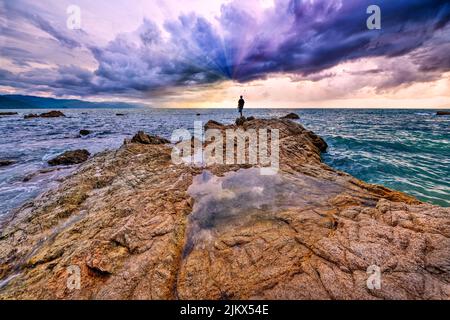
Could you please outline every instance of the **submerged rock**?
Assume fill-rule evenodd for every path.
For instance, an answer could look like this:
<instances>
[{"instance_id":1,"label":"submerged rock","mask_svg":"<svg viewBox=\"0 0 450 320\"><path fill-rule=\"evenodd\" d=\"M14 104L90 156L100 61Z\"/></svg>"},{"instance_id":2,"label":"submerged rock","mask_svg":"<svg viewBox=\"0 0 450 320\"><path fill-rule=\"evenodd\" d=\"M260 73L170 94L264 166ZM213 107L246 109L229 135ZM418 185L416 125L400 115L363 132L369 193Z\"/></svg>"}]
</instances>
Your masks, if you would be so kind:
<instances>
[{"instance_id":1,"label":"submerged rock","mask_svg":"<svg viewBox=\"0 0 450 320\"><path fill-rule=\"evenodd\" d=\"M56 189L46 193L27 206L17 211L14 217L0 229L0 279L7 279L0 290L0 299L331 299L450 299L450 209L424 204L412 197L383 187L365 183L345 173L334 170L321 162L321 154L325 141L293 121L256 119L245 123L239 129L278 129L280 138L280 166L278 174L273 176L261 176L257 165L210 165L203 168L194 165L174 164L171 159L172 147L164 144L128 143L117 150L104 152L90 159ZM80 268L81 290L69 290L66 283L71 273L69 267ZM379 271L381 286L367 286L373 271ZM225 125L208 121L207 126L222 130L237 129L237 125ZM139 134L140 139L147 141L146 134Z\"/></svg>"},{"instance_id":2,"label":"submerged rock","mask_svg":"<svg viewBox=\"0 0 450 320\"><path fill-rule=\"evenodd\" d=\"M18 113L16 112L0 112L0 116L5 116L18 115Z\"/></svg>"},{"instance_id":3,"label":"submerged rock","mask_svg":"<svg viewBox=\"0 0 450 320\"><path fill-rule=\"evenodd\" d=\"M15 164L16 162L12 160L6 160L0 159L0 167L9 166Z\"/></svg>"},{"instance_id":4,"label":"submerged rock","mask_svg":"<svg viewBox=\"0 0 450 320\"><path fill-rule=\"evenodd\" d=\"M287 119L296 120L301 118L296 114L294 113L289 113L289 114L281 118L282 119Z\"/></svg>"},{"instance_id":5,"label":"submerged rock","mask_svg":"<svg viewBox=\"0 0 450 320\"><path fill-rule=\"evenodd\" d=\"M86 136L92 133L90 130L89 130L84 129L80 130L79 134L81 135L79 136Z\"/></svg>"},{"instance_id":6,"label":"submerged rock","mask_svg":"<svg viewBox=\"0 0 450 320\"><path fill-rule=\"evenodd\" d=\"M25 119L36 118L52 118L61 117L65 117L65 114L60 111L51 111L47 113L43 113L39 115L37 114L29 114L24 116Z\"/></svg>"},{"instance_id":7,"label":"submerged rock","mask_svg":"<svg viewBox=\"0 0 450 320\"><path fill-rule=\"evenodd\" d=\"M162 144L166 144L170 143L170 141L164 138L163 138L156 136L149 135L142 131L140 131L132 138L131 143L147 144L152 145Z\"/></svg>"},{"instance_id":8,"label":"submerged rock","mask_svg":"<svg viewBox=\"0 0 450 320\"><path fill-rule=\"evenodd\" d=\"M79 164L84 162L88 160L90 154L87 150L81 149L82 150L67 151L53 159L49 160L48 163L49 164L53 166L62 165L68 165Z\"/></svg>"},{"instance_id":9,"label":"submerged rock","mask_svg":"<svg viewBox=\"0 0 450 320\"><path fill-rule=\"evenodd\" d=\"M450 115L450 111L438 111L437 114L439 116Z\"/></svg>"}]
</instances>

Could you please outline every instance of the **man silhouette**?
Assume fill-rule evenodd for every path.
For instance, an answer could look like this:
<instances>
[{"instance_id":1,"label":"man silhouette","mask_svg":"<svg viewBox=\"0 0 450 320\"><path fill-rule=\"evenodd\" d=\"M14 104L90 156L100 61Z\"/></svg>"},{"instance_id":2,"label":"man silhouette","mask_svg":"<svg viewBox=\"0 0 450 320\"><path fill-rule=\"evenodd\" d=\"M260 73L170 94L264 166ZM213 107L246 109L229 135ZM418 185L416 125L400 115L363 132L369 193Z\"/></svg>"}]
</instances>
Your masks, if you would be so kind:
<instances>
[{"instance_id":1,"label":"man silhouette","mask_svg":"<svg viewBox=\"0 0 450 320\"><path fill-rule=\"evenodd\" d=\"M245 99L244 101L243 96L240 96L240 98L238 102L238 109L241 117L243 117L243 110L245 103Z\"/></svg>"}]
</instances>

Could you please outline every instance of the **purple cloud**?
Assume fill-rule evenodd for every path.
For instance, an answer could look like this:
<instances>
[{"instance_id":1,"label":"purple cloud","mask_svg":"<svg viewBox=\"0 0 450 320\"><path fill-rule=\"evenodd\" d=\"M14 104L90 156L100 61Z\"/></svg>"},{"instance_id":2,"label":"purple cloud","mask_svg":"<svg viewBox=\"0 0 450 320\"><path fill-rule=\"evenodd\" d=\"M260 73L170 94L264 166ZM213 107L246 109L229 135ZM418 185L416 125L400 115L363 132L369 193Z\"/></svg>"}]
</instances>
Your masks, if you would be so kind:
<instances>
[{"instance_id":1,"label":"purple cloud","mask_svg":"<svg viewBox=\"0 0 450 320\"><path fill-rule=\"evenodd\" d=\"M102 46L75 39L58 29L37 14L30 14L19 11L10 11L9 19L24 19L50 36L65 48L88 51L98 65L94 73L70 63L47 69L18 73L0 70L0 85L31 89L37 86L42 90L47 90L55 94L66 94L82 96L100 94L135 96L157 95L171 88L186 88L212 84L227 80L242 82L265 78L276 73L289 73L295 78L305 77L317 81L324 77L320 72L344 62L368 57L407 57L424 73L418 76L411 70L398 68L396 76L382 84L383 88L392 87L416 81L429 81L450 70L449 51L449 39L450 3L440 0L381 0L375 1L382 9L382 30L368 30L366 26L366 9L373 1L339 0L276 0L274 8L255 13L247 6L243 7L238 1L223 5L219 17L207 19L194 13L182 15L159 26L147 18L134 33L120 34L106 45ZM2 50L2 56L8 57L16 64L33 62L33 52L24 49L5 46Z\"/></svg>"}]
</instances>

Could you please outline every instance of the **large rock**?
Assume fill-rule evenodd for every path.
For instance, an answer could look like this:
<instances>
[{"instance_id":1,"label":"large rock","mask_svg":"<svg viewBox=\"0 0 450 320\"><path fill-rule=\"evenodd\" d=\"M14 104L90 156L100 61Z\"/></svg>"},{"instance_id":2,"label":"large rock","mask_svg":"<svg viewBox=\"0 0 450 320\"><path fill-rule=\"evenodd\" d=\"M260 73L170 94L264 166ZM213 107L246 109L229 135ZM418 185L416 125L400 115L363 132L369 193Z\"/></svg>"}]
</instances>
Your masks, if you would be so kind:
<instances>
[{"instance_id":1,"label":"large rock","mask_svg":"<svg viewBox=\"0 0 450 320\"><path fill-rule=\"evenodd\" d=\"M24 116L25 119L36 118L52 118L61 117L65 117L64 113L63 113L60 111L50 111L50 112L39 114L41 115L35 114L29 114Z\"/></svg>"},{"instance_id":2,"label":"large rock","mask_svg":"<svg viewBox=\"0 0 450 320\"><path fill-rule=\"evenodd\" d=\"M142 131L140 131L132 138L131 142L133 143L146 144L152 145L165 144L170 143L170 141L164 138L163 138L156 136L149 135Z\"/></svg>"},{"instance_id":3,"label":"large rock","mask_svg":"<svg viewBox=\"0 0 450 320\"><path fill-rule=\"evenodd\" d=\"M437 114L439 116L450 115L450 111L438 111Z\"/></svg>"},{"instance_id":4,"label":"large rock","mask_svg":"<svg viewBox=\"0 0 450 320\"><path fill-rule=\"evenodd\" d=\"M237 126L241 126L248 120L243 116L238 118L237 118L235 122Z\"/></svg>"},{"instance_id":5,"label":"large rock","mask_svg":"<svg viewBox=\"0 0 450 320\"><path fill-rule=\"evenodd\" d=\"M289 114L281 118L282 119L284 119L297 120L301 118L296 114L294 113L289 113Z\"/></svg>"},{"instance_id":6,"label":"large rock","mask_svg":"<svg viewBox=\"0 0 450 320\"><path fill-rule=\"evenodd\" d=\"M48 163L49 164L53 166L62 165L68 165L79 164L84 162L88 160L90 154L87 150L81 149L82 150L67 151L53 159L49 160Z\"/></svg>"},{"instance_id":7,"label":"large rock","mask_svg":"<svg viewBox=\"0 0 450 320\"><path fill-rule=\"evenodd\" d=\"M168 145L132 143L123 145L119 150L104 152L90 159L56 189L46 193L22 208L3 226L0 238L0 298L5 299L376 299L450 299L450 209L424 204L409 196L383 187L365 183L345 173L334 170L321 162L320 146L315 135L296 123L288 120L256 120L244 122L243 130L266 128L278 129L280 134L280 172L274 176L263 176L247 165L213 165L203 168L194 165L174 164L171 159L172 148ZM370 270L380 270L381 288L367 286ZM81 290L71 289L66 283L73 278L73 270L80 270ZM215 124L221 131L238 127Z\"/></svg>"}]
</instances>

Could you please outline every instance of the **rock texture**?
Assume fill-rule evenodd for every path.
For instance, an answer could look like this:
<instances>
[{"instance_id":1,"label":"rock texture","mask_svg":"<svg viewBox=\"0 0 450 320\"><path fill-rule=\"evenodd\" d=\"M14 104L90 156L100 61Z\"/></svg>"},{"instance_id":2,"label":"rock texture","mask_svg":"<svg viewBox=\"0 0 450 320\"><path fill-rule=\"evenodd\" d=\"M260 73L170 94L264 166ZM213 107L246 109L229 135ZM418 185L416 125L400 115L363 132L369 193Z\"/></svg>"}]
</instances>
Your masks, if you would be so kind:
<instances>
[{"instance_id":1,"label":"rock texture","mask_svg":"<svg viewBox=\"0 0 450 320\"><path fill-rule=\"evenodd\" d=\"M171 163L171 145L157 144L126 143L118 150L98 154L85 163L55 190L44 194L15 212L2 228L0 245L0 299L320 299L450 299L450 209L424 204L402 193L362 182L345 173L336 171L321 162L320 152L327 146L322 139L291 120L256 120L244 122L240 129L275 128L280 130L280 170L278 175L264 178L248 170L258 170L247 165L215 165L207 168ZM369 289L367 269L374 264L381 268L381 289ZM81 290L67 288L69 266L77 266L81 274ZM236 127L210 122L205 126L223 129Z\"/></svg>"},{"instance_id":2,"label":"rock texture","mask_svg":"<svg viewBox=\"0 0 450 320\"><path fill-rule=\"evenodd\" d=\"M29 114L24 116L25 119L38 118L52 118L61 117L65 117L64 113L63 113L60 111L51 111L47 113L43 113L39 115L37 114Z\"/></svg>"},{"instance_id":3,"label":"rock texture","mask_svg":"<svg viewBox=\"0 0 450 320\"><path fill-rule=\"evenodd\" d=\"M53 166L62 165L68 165L79 164L84 162L88 160L90 153L86 150L83 149L81 150L68 151L60 155L55 158L48 161L48 165L49 164Z\"/></svg>"}]
</instances>

